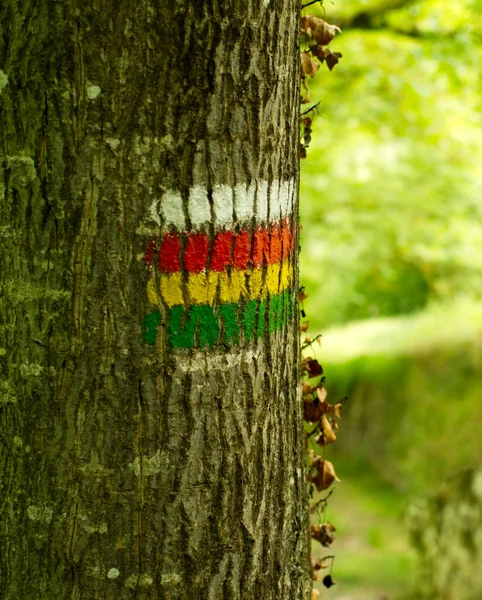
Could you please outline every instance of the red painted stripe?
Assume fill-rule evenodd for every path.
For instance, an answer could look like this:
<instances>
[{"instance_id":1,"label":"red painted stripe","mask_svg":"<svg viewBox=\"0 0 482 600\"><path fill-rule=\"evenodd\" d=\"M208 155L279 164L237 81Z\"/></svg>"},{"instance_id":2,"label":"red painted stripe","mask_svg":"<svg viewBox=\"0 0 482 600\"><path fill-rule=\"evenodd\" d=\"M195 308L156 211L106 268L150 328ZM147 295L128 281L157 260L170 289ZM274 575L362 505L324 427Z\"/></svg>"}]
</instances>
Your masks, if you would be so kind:
<instances>
[{"instance_id":1,"label":"red painted stripe","mask_svg":"<svg viewBox=\"0 0 482 600\"><path fill-rule=\"evenodd\" d=\"M280 262L282 257L282 244L281 231L279 225L273 225L270 235L269 253L268 264L274 264Z\"/></svg>"},{"instance_id":2,"label":"red painted stripe","mask_svg":"<svg viewBox=\"0 0 482 600\"><path fill-rule=\"evenodd\" d=\"M206 234L191 234L187 236L186 246L184 256L184 265L187 271L196 273L200 272L206 268L208 253L208 245L209 247L208 239Z\"/></svg>"},{"instance_id":3,"label":"red painted stripe","mask_svg":"<svg viewBox=\"0 0 482 600\"><path fill-rule=\"evenodd\" d=\"M236 233L229 231L218 232L213 241L209 268L215 272L223 272L230 266L240 270L246 270L251 266L256 268L277 263L289 256L293 249L294 236L289 222L286 218L282 223L273 225L268 228L258 229L252 234L246 230ZM166 233L160 244L158 258L159 270L164 273L171 273L180 272L182 263L187 272L199 273L207 268L210 242L206 233L179 234L175 233ZM155 240L151 240L145 250L144 260L148 266L152 264L156 245ZM184 254L181 258L182 239L186 240Z\"/></svg>"},{"instance_id":4,"label":"red painted stripe","mask_svg":"<svg viewBox=\"0 0 482 600\"><path fill-rule=\"evenodd\" d=\"M214 241L211 262L210 267L212 271L220 272L225 270L227 266L232 265L231 250L234 234L234 232L231 231L227 232L223 232L217 233Z\"/></svg>"},{"instance_id":5,"label":"red painted stripe","mask_svg":"<svg viewBox=\"0 0 482 600\"><path fill-rule=\"evenodd\" d=\"M283 223L281 231L282 243L282 258L285 259L288 257L292 249L292 245L294 237L292 234L291 227L286 219Z\"/></svg>"},{"instance_id":6,"label":"red painted stripe","mask_svg":"<svg viewBox=\"0 0 482 600\"><path fill-rule=\"evenodd\" d=\"M153 261L153 254L156 249L157 243L155 239L152 239L148 244L146 247L144 256L143 260L147 266L151 266L151 265Z\"/></svg>"},{"instance_id":7,"label":"red painted stripe","mask_svg":"<svg viewBox=\"0 0 482 600\"><path fill-rule=\"evenodd\" d=\"M269 229L261 229L254 232L252 250L252 262L254 267L260 267L267 262L269 255Z\"/></svg>"},{"instance_id":8,"label":"red painted stripe","mask_svg":"<svg viewBox=\"0 0 482 600\"><path fill-rule=\"evenodd\" d=\"M161 242L158 258L159 268L161 272L168 273L172 273L180 271L181 266L180 263L181 239L177 234L166 233Z\"/></svg>"},{"instance_id":9,"label":"red painted stripe","mask_svg":"<svg viewBox=\"0 0 482 600\"><path fill-rule=\"evenodd\" d=\"M251 250L251 238L250 233L245 231L241 231L238 235L235 236L234 243L234 263L236 267L241 270L245 270L248 268Z\"/></svg>"}]
</instances>

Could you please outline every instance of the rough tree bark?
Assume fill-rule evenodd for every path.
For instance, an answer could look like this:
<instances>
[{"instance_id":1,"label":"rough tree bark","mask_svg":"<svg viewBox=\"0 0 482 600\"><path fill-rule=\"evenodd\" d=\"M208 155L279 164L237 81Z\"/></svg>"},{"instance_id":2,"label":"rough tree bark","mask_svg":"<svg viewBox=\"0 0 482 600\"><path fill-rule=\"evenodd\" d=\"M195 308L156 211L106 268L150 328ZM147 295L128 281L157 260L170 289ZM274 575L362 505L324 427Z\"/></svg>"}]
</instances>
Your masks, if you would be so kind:
<instances>
[{"instance_id":1,"label":"rough tree bark","mask_svg":"<svg viewBox=\"0 0 482 600\"><path fill-rule=\"evenodd\" d=\"M184 599L302 600L309 590L302 426L299 392L297 290L298 86L298 6L289 0L178 0L174 3L155 0L2 0L0 7L0 235L1 239L0 416L0 597L5 600Z\"/></svg>"}]
</instances>

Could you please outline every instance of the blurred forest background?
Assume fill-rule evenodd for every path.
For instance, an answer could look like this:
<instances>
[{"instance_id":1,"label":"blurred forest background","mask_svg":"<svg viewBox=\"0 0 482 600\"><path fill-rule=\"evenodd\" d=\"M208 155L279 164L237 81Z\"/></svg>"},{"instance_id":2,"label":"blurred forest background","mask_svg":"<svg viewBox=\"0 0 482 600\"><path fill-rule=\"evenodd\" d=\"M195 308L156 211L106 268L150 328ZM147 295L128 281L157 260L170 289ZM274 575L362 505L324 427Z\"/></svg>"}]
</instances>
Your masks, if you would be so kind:
<instances>
[{"instance_id":1,"label":"blurred forest background","mask_svg":"<svg viewBox=\"0 0 482 600\"><path fill-rule=\"evenodd\" d=\"M328 519L338 527L338 536L330 551L336 554L333 576L337 584L321 597L343 600L389 600L423 597L414 590L420 560L409 540L406 510L408 504L439 489L445 480L467 466L481 464L482 449L482 159L482 1L337 0L307 9L344 30L329 45L344 56L331 73L323 65L314 80L307 79L313 103L322 101L312 124L312 139L302 166L301 193L301 280L310 297L303 302L312 335L323 333L322 344L315 352L325 370L330 401L348 395L336 447L329 447L327 457L334 462L341 482L329 504ZM449 599L473 597L462 591L448 594Z\"/></svg>"}]
</instances>

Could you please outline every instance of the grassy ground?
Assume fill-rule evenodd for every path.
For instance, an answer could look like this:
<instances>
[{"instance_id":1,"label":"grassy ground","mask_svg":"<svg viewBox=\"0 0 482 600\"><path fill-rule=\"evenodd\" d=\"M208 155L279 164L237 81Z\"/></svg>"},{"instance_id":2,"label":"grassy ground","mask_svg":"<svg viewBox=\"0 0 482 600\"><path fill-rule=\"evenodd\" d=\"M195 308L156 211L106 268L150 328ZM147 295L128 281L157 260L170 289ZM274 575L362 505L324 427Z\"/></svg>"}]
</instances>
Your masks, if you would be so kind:
<instances>
[{"instance_id":1,"label":"grassy ground","mask_svg":"<svg viewBox=\"0 0 482 600\"><path fill-rule=\"evenodd\" d=\"M376 354L396 355L419 354L426 350L459 344L473 340L482 332L482 303L469 299L461 299L449 305L434 305L419 313L411 315L381 318L355 322L339 327L335 327L323 332L322 354L331 363L343 363L360 356L368 356Z\"/></svg>"}]
</instances>

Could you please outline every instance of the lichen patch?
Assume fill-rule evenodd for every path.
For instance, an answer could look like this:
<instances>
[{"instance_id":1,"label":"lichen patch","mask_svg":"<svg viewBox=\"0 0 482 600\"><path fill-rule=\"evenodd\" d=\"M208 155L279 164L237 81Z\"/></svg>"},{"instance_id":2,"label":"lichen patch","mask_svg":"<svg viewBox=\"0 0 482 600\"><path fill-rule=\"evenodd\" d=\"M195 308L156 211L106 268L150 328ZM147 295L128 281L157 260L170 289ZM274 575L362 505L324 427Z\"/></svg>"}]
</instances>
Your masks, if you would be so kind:
<instances>
[{"instance_id":1,"label":"lichen patch","mask_svg":"<svg viewBox=\"0 0 482 600\"><path fill-rule=\"evenodd\" d=\"M98 85L89 84L87 87L87 94L89 98L89 99L93 100L97 98L100 94L101 93L101 89Z\"/></svg>"},{"instance_id":2,"label":"lichen patch","mask_svg":"<svg viewBox=\"0 0 482 600\"><path fill-rule=\"evenodd\" d=\"M1 69L0 71L0 94L1 94L8 83L8 77Z\"/></svg>"},{"instance_id":3,"label":"lichen patch","mask_svg":"<svg viewBox=\"0 0 482 600\"><path fill-rule=\"evenodd\" d=\"M42 522L48 524L52 521L53 515L53 510L46 506L40 506L30 505L27 509L27 515L30 520L35 521Z\"/></svg>"},{"instance_id":4,"label":"lichen patch","mask_svg":"<svg viewBox=\"0 0 482 600\"><path fill-rule=\"evenodd\" d=\"M112 580L119 578L120 572L117 568L112 568L108 571L107 576L108 578Z\"/></svg>"}]
</instances>

